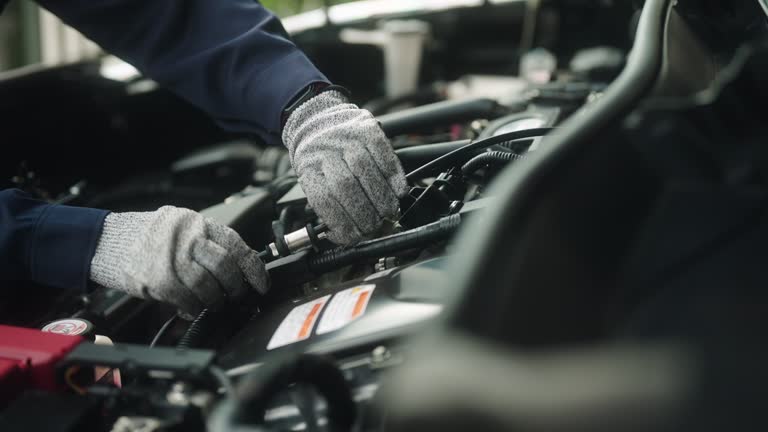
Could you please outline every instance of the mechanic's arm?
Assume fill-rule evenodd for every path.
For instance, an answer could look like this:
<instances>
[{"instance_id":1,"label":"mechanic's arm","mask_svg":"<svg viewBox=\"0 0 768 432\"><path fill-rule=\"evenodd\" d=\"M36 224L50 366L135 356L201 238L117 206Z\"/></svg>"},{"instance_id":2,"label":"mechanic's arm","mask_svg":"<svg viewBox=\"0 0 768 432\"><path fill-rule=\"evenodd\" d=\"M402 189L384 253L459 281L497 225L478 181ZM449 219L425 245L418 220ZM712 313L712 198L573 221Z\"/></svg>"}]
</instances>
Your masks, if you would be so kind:
<instances>
[{"instance_id":1,"label":"mechanic's arm","mask_svg":"<svg viewBox=\"0 0 768 432\"><path fill-rule=\"evenodd\" d=\"M79 289L84 292L89 278L90 262L96 248L107 211L50 204L36 199L21 191L12 189L0 191L0 279L7 281L30 280L41 284L58 287Z\"/></svg>"},{"instance_id":2,"label":"mechanic's arm","mask_svg":"<svg viewBox=\"0 0 768 432\"><path fill-rule=\"evenodd\" d=\"M403 170L386 137L371 114L348 102L344 93L330 90L303 98L312 84L327 84L327 80L288 38L279 20L255 0L39 0L40 4L114 54L131 63L148 76L209 113L223 126L231 130L258 134L268 142L283 141L290 151L291 161L310 203L329 228L328 238L338 243L349 244L374 235L388 222L398 217L398 198L406 194L408 189ZM293 107L288 117L284 112L288 106ZM295 107L297 99L304 102Z\"/></svg>"},{"instance_id":3,"label":"mechanic's arm","mask_svg":"<svg viewBox=\"0 0 768 432\"><path fill-rule=\"evenodd\" d=\"M165 207L153 212L112 213L108 211L51 204L37 199L19 190L2 190L0 194L0 280L11 282L29 280L46 285L85 292L89 280L143 298L149 298L175 305L188 315L195 315L204 308L217 305L228 299L240 298L251 289L263 294L268 287L268 278L263 263L234 231L188 209Z\"/></svg>"},{"instance_id":4,"label":"mechanic's arm","mask_svg":"<svg viewBox=\"0 0 768 432\"><path fill-rule=\"evenodd\" d=\"M38 0L39 4L99 44L106 50L130 63L159 83L207 112L228 129L258 134L269 141L278 143L281 129L280 114L290 100L311 83L328 81L289 39L279 20L255 0Z\"/></svg>"}]
</instances>

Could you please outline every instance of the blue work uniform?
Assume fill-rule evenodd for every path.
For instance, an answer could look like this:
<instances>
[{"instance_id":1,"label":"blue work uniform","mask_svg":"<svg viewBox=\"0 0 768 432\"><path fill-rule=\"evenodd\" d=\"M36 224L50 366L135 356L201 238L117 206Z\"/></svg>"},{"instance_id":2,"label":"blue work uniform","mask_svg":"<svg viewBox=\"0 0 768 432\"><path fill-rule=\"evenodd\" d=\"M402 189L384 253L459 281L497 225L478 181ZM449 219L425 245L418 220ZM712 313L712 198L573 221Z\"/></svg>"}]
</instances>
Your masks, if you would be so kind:
<instances>
[{"instance_id":1,"label":"blue work uniform","mask_svg":"<svg viewBox=\"0 0 768 432\"><path fill-rule=\"evenodd\" d=\"M96 42L106 50L132 64L146 75L208 113L227 130L257 134L268 142L279 142L282 112L291 100L312 83L329 81L290 40L280 22L275 16L254 0L38 0L39 4ZM29 280L56 287L86 289L91 263L107 211L54 205L33 198L17 190L0 191L0 280ZM0 12L8 1L0 0Z\"/></svg>"}]
</instances>

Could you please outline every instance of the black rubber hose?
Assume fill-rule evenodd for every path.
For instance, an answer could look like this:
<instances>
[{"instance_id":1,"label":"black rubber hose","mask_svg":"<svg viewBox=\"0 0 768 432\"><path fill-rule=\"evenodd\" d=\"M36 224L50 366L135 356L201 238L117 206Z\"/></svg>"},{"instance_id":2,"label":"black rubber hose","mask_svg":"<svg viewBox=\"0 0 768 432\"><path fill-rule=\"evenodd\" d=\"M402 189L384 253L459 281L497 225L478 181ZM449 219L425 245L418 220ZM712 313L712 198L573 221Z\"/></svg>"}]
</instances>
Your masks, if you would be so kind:
<instances>
[{"instance_id":1,"label":"black rubber hose","mask_svg":"<svg viewBox=\"0 0 768 432\"><path fill-rule=\"evenodd\" d=\"M471 174L488 165L503 165L515 160L522 159L524 156L512 152L500 151L489 151L476 156L462 166L462 172L466 175Z\"/></svg>"},{"instance_id":2,"label":"black rubber hose","mask_svg":"<svg viewBox=\"0 0 768 432\"><path fill-rule=\"evenodd\" d=\"M521 140L517 140L504 142L499 144L495 146L499 150L506 151L510 151L517 154L521 155L529 151L529 150L537 140L541 140L542 136L537 138L533 138Z\"/></svg>"},{"instance_id":3,"label":"black rubber hose","mask_svg":"<svg viewBox=\"0 0 768 432\"><path fill-rule=\"evenodd\" d=\"M471 143L430 162L411 172L406 176L409 181L417 180L462 163L472 156L473 152L498 144L505 143L510 141L538 137L544 136L554 130L554 128L537 128L511 132L480 140Z\"/></svg>"},{"instance_id":4,"label":"black rubber hose","mask_svg":"<svg viewBox=\"0 0 768 432\"><path fill-rule=\"evenodd\" d=\"M505 113L505 109L494 100L485 98L440 102L400 111L376 117L387 136L392 137L404 134L424 131L435 127L479 119L490 119L495 118Z\"/></svg>"},{"instance_id":5,"label":"black rubber hose","mask_svg":"<svg viewBox=\"0 0 768 432\"><path fill-rule=\"evenodd\" d=\"M209 318L211 315L209 309L203 309L199 314L192 322L182 337L177 344L177 349L188 349L197 347L199 345L201 337L204 335Z\"/></svg>"},{"instance_id":6,"label":"black rubber hose","mask_svg":"<svg viewBox=\"0 0 768 432\"><path fill-rule=\"evenodd\" d=\"M467 145L471 143L471 140L462 140L439 143L419 145L407 147L396 150L396 154L400 160L404 170L407 171L415 169L433 160Z\"/></svg>"},{"instance_id":7,"label":"black rubber hose","mask_svg":"<svg viewBox=\"0 0 768 432\"><path fill-rule=\"evenodd\" d=\"M546 321L550 316L541 311L573 309L570 304L562 304L557 301L569 297L558 292L554 287L571 288L575 282L596 290L593 282L569 281L570 285L556 284L540 273L521 270L534 254L524 253L531 238L521 234L546 212L548 202L542 196L542 189L560 190L562 176L600 149L604 140L598 138L617 124L621 124L632 111L637 109L642 100L651 96L662 71L667 20L674 3L670 0L645 0L631 55L623 72L588 109L565 120L543 148L537 151L519 170L511 169L503 172L489 191L495 198L496 204L484 212L482 223L477 221L459 234L455 245L462 250L462 260L457 260L447 273L451 291L457 293L450 303L454 308L446 319L445 328L457 327L483 337L502 339L504 344L517 344L522 346L541 345L543 341L561 340L564 336ZM499 279L499 271L488 271L502 266L514 266L506 273L530 287L552 286L552 301L541 300L538 307L518 312L521 322L537 322L536 338L529 332L524 334L506 325L507 320L489 319L487 311L492 310L495 317L508 316L515 305L532 304L531 299L543 299L541 291L515 290L502 302L496 297L491 302L483 301L506 285L508 279ZM510 252L520 250L519 256ZM630 148L630 143L619 143Z\"/></svg>"},{"instance_id":8,"label":"black rubber hose","mask_svg":"<svg viewBox=\"0 0 768 432\"><path fill-rule=\"evenodd\" d=\"M437 222L379 239L367 241L349 248L340 248L323 253L309 260L309 267L312 272L319 274L343 267L361 259L379 257L409 249L426 246L447 238L455 232L460 225L461 219L460 215L456 214L442 218Z\"/></svg>"},{"instance_id":9,"label":"black rubber hose","mask_svg":"<svg viewBox=\"0 0 768 432\"><path fill-rule=\"evenodd\" d=\"M391 109L403 104L408 103L418 105L433 103L441 99L443 90L445 85L441 83L437 83L419 89L414 92L392 98L386 97L374 100L367 103L364 107L366 109L376 116L383 115Z\"/></svg>"}]
</instances>

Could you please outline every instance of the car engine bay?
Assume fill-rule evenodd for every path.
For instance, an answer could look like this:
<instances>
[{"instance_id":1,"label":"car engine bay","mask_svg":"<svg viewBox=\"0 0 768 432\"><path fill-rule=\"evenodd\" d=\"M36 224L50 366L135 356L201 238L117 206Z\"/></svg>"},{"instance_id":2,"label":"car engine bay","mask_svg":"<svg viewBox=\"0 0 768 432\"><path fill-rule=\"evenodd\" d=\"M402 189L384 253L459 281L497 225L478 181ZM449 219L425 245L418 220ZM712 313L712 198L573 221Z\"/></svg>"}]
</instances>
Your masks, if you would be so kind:
<instances>
[{"instance_id":1,"label":"car engine bay","mask_svg":"<svg viewBox=\"0 0 768 432\"><path fill-rule=\"evenodd\" d=\"M756 429L765 380L757 376L768 353L758 342L765 333L764 205L768 190L763 162L765 130L759 107L766 98L766 17L757 2L647 0L643 2L569 0L489 2L431 10L415 10L302 27L301 16L285 22L295 40L333 81L350 89L356 103L375 114L402 162L412 191L400 202L401 218L377 237L344 249L330 243L297 182L284 148L266 146L256 138L223 132L205 115L140 76L106 77L119 64L108 59L0 77L0 107L12 156L1 162L3 172L17 172L9 184L56 203L121 211L146 211L165 205L188 207L232 228L267 262L271 291L204 311L192 321L181 319L173 308L96 286L86 293L72 293L31 284L3 287L0 302L0 355L23 339L51 347L24 360L36 379L0 367L0 430L112 431L401 430L689 430ZM407 93L390 92L397 84L382 48L367 41L365 34L391 30L389 21L419 32L420 66ZM39 119L36 130L12 126L24 117ZM21 91L34 96L14 103Z\"/></svg>"}]
</instances>

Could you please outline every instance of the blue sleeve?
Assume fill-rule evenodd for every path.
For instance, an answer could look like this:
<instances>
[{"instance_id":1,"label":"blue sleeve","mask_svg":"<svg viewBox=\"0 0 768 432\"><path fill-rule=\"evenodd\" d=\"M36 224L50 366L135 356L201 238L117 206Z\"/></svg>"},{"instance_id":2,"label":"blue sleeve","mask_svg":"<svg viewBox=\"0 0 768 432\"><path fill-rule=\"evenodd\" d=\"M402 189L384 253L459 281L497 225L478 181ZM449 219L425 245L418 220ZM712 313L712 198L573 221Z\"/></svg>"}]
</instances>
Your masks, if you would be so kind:
<instances>
[{"instance_id":1,"label":"blue sleeve","mask_svg":"<svg viewBox=\"0 0 768 432\"><path fill-rule=\"evenodd\" d=\"M50 204L33 198L20 190L1 190L0 195L0 281L29 280L45 285L63 288L85 290L88 282L91 261L93 257L107 211Z\"/></svg>"},{"instance_id":2,"label":"blue sleeve","mask_svg":"<svg viewBox=\"0 0 768 432\"><path fill-rule=\"evenodd\" d=\"M290 40L278 19L255 0L37 0L40 4L112 53L132 64L149 77L210 114L224 127L233 131L257 134L270 143L279 142L281 129L280 116L287 104L312 82L327 82L326 78Z\"/></svg>"}]
</instances>

